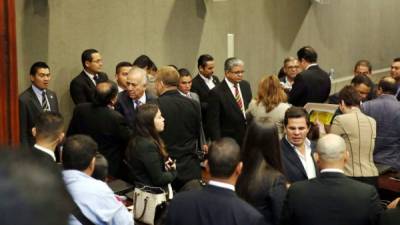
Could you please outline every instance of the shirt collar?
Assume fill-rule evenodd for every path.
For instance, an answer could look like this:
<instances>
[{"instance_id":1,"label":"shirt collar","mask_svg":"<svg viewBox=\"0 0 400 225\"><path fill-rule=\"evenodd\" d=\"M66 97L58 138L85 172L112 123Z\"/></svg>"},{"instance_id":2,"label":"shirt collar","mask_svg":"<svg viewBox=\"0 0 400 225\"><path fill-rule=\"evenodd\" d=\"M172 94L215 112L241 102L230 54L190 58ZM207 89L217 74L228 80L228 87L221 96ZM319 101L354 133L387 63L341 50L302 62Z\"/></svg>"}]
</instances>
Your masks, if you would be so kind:
<instances>
[{"instance_id":1,"label":"shirt collar","mask_svg":"<svg viewBox=\"0 0 400 225\"><path fill-rule=\"evenodd\" d=\"M216 186L222 188L229 189L233 191L235 191L235 189L234 185L232 185L227 183L211 180L210 180L208 184L214 186Z\"/></svg>"},{"instance_id":2,"label":"shirt collar","mask_svg":"<svg viewBox=\"0 0 400 225\"><path fill-rule=\"evenodd\" d=\"M234 88L235 85L226 78L223 79L227 82L227 83L230 89ZM239 83L237 83L237 87L239 87Z\"/></svg>"},{"instance_id":3,"label":"shirt collar","mask_svg":"<svg viewBox=\"0 0 400 225\"><path fill-rule=\"evenodd\" d=\"M35 94L38 95L42 95L42 92L46 90L44 89L40 89L33 84L32 83L32 88Z\"/></svg>"},{"instance_id":4,"label":"shirt collar","mask_svg":"<svg viewBox=\"0 0 400 225\"><path fill-rule=\"evenodd\" d=\"M178 92L183 96L188 97L189 94L190 96L190 92L189 92L186 94L182 92L178 89Z\"/></svg>"},{"instance_id":5,"label":"shirt collar","mask_svg":"<svg viewBox=\"0 0 400 225\"><path fill-rule=\"evenodd\" d=\"M319 64L315 63L312 63L308 65L305 70L306 70L313 66L317 66Z\"/></svg>"},{"instance_id":6,"label":"shirt collar","mask_svg":"<svg viewBox=\"0 0 400 225\"><path fill-rule=\"evenodd\" d=\"M311 141L307 138L306 138L304 143L306 148L307 150L307 148L311 148ZM288 139L286 134L285 137L287 141L290 145L291 147L295 149L296 147L297 146L293 145Z\"/></svg>"},{"instance_id":7,"label":"shirt collar","mask_svg":"<svg viewBox=\"0 0 400 225\"><path fill-rule=\"evenodd\" d=\"M145 104L146 102L146 93L144 91L143 95L137 100L142 104ZM133 99L132 99L133 102L137 101Z\"/></svg>"},{"instance_id":8,"label":"shirt collar","mask_svg":"<svg viewBox=\"0 0 400 225\"><path fill-rule=\"evenodd\" d=\"M98 74L92 74L87 71L84 69L83 68L84 73L88 76L89 76L90 79L94 79L94 76Z\"/></svg>"},{"instance_id":9,"label":"shirt collar","mask_svg":"<svg viewBox=\"0 0 400 225\"><path fill-rule=\"evenodd\" d=\"M211 74L210 78L205 77L205 76L200 73L199 72L200 77L207 82L213 81L213 78Z\"/></svg>"},{"instance_id":10,"label":"shirt collar","mask_svg":"<svg viewBox=\"0 0 400 225\"><path fill-rule=\"evenodd\" d=\"M344 174L344 171L340 169L334 168L325 168L327 169L323 169L319 172L321 173L330 172L340 173Z\"/></svg>"},{"instance_id":11,"label":"shirt collar","mask_svg":"<svg viewBox=\"0 0 400 225\"><path fill-rule=\"evenodd\" d=\"M49 155L53 158L54 161L56 161L55 155L54 151L53 151L49 149L44 147L37 144L35 144L34 147L43 152Z\"/></svg>"}]
</instances>

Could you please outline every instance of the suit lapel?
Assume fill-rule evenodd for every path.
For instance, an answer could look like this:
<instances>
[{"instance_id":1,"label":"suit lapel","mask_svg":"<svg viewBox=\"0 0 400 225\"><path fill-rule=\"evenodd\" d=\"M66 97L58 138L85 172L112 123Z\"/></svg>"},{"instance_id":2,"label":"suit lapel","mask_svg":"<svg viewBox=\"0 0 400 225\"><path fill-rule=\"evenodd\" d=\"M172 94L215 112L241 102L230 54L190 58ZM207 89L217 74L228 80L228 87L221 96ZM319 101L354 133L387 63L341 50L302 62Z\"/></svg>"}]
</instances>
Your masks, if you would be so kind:
<instances>
[{"instance_id":1,"label":"suit lapel","mask_svg":"<svg viewBox=\"0 0 400 225\"><path fill-rule=\"evenodd\" d=\"M287 147L282 149L286 150L284 154L285 154L288 160L291 161L292 165L296 166L303 174L307 177L306 171L305 170L299 158L299 157L293 148L286 139L285 137L284 139L284 143L286 146Z\"/></svg>"},{"instance_id":2,"label":"suit lapel","mask_svg":"<svg viewBox=\"0 0 400 225\"><path fill-rule=\"evenodd\" d=\"M207 85L203 79L200 75L199 73L198 76L197 74L199 80L200 80L199 84L201 85L201 89L202 89L206 92L210 91L209 90L208 86ZM213 80L214 82L214 79Z\"/></svg>"},{"instance_id":3,"label":"suit lapel","mask_svg":"<svg viewBox=\"0 0 400 225\"><path fill-rule=\"evenodd\" d=\"M94 83L93 82L83 70L80 75L81 76L83 77L83 81L84 79L85 81L91 88L95 88L96 87Z\"/></svg>"},{"instance_id":4,"label":"suit lapel","mask_svg":"<svg viewBox=\"0 0 400 225\"><path fill-rule=\"evenodd\" d=\"M46 94L47 98L50 105L50 110L53 112L58 112L58 106L57 108L56 98L53 93L48 90L47 89Z\"/></svg>"},{"instance_id":5,"label":"suit lapel","mask_svg":"<svg viewBox=\"0 0 400 225\"><path fill-rule=\"evenodd\" d=\"M37 111L42 111L42 107L40 102L39 101L39 100L34 92L32 88L32 85L29 89L29 92L33 101L34 106L39 110Z\"/></svg>"},{"instance_id":6,"label":"suit lapel","mask_svg":"<svg viewBox=\"0 0 400 225\"><path fill-rule=\"evenodd\" d=\"M226 81L224 79L221 85L222 90L225 94L224 95L225 99L229 102L232 107L236 112L241 114L244 117L242 110L239 107L234 96L229 87Z\"/></svg>"}]
</instances>

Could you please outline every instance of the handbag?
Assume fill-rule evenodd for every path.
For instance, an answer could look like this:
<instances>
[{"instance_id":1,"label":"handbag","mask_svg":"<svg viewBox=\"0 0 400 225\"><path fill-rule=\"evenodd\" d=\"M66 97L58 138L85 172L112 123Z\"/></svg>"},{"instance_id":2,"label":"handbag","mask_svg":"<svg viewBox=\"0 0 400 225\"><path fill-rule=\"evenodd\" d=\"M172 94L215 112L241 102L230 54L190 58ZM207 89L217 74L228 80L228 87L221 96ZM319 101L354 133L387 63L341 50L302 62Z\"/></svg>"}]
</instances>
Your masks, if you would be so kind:
<instances>
[{"instance_id":1,"label":"handbag","mask_svg":"<svg viewBox=\"0 0 400 225\"><path fill-rule=\"evenodd\" d=\"M162 189L163 188L155 187L144 186L142 187L135 187L134 192L133 201L134 199L134 219L146 224L153 225L155 224L156 214L158 208L163 208L166 206L167 200L173 198L170 196L166 196L169 194ZM170 183L169 186L169 191L170 189Z\"/></svg>"}]
</instances>

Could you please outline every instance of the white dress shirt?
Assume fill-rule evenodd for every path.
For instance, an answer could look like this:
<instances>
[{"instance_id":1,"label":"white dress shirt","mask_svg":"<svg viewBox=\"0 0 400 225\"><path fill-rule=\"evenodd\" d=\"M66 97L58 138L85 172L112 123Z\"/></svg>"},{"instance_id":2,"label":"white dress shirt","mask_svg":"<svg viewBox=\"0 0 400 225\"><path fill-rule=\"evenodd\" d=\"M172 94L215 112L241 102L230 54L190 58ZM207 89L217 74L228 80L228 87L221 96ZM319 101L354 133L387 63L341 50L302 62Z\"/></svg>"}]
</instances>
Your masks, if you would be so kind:
<instances>
[{"instance_id":1,"label":"white dress shirt","mask_svg":"<svg viewBox=\"0 0 400 225\"><path fill-rule=\"evenodd\" d=\"M141 96L138 100L140 103L140 105L146 104L146 93L144 92L142 96L142 98ZM135 102L137 100L133 100L132 98L132 102L133 104L135 109L138 107Z\"/></svg>"},{"instance_id":2,"label":"white dress shirt","mask_svg":"<svg viewBox=\"0 0 400 225\"><path fill-rule=\"evenodd\" d=\"M85 70L83 70L85 74L89 77L95 86L97 85L95 80L94 77L96 75L98 74L96 74L94 75Z\"/></svg>"},{"instance_id":3,"label":"white dress shirt","mask_svg":"<svg viewBox=\"0 0 400 225\"><path fill-rule=\"evenodd\" d=\"M208 78L199 73L200 77L204 80L209 89L210 90L214 88L215 86L214 81L213 83L213 78L211 75L210 78Z\"/></svg>"},{"instance_id":4,"label":"white dress shirt","mask_svg":"<svg viewBox=\"0 0 400 225\"><path fill-rule=\"evenodd\" d=\"M34 85L32 85L32 88L36 96L39 101L40 105L42 105L42 92L46 90L42 90L38 88ZM50 104L48 100L47 95L45 95L48 107L48 110L51 111L51 109Z\"/></svg>"},{"instance_id":5,"label":"white dress shirt","mask_svg":"<svg viewBox=\"0 0 400 225\"><path fill-rule=\"evenodd\" d=\"M211 180L210 180L208 184L211 185L216 186L222 188L229 189L233 191L235 191L235 186L232 185L227 183L217 181Z\"/></svg>"},{"instance_id":6,"label":"white dress shirt","mask_svg":"<svg viewBox=\"0 0 400 225\"><path fill-rule=\"evenodd\" d=\"M306 172L308 179L311 179L316 177L316 172L314 162L312 157L311 142L306 138L305 143L304 141L305 149L305 155L302 154L298 149L298 148L288 141L289 145L290 144L297 154ZM287 135L286 138L287 140Z\"/></svg>"},{"instance_id":7,"label":"white dress shirt","mask_svg":"<svg viewBox=\"0 0 400 225\"><path fill-rule=\"evenodd\" d=\"M237 83L237 86L239 93L242 103L242 108L241 110L245 118L245 111L244 102L241 91L240 85L241 84ZM227 79L225 77L225 81L227 82L229 89L230 89L233 96L235 99L235 89L234 84Z\"/></svg>"}]
</instances>

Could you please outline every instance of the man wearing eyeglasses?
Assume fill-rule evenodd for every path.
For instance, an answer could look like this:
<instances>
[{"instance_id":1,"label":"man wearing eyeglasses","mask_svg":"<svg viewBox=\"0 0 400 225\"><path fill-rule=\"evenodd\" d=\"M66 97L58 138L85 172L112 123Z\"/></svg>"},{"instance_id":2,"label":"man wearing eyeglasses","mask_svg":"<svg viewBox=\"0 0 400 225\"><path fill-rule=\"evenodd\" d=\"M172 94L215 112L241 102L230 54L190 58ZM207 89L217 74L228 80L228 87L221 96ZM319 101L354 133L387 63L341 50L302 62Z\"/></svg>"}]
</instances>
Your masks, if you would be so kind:
<instances>
[{"instance_id":1,"label":"man wearing eyeglasses","mask_svg":"<svg viewBox=\"0 0 400 225\"><path fill-rule=\"evenodd\" d=\"M98 83L104 82L108 80L108 76L101 71L103 64L102 58L100 54L97 50L93 49L88 49L83 52L81 56L81 60L83 67L83 71L72 80L70 84L70 94L72 99L76 105L80 103L89 102L93 102L94 98L95 88Z\"/></svg>"},{"instance_id":2,"label":"man wearing eyeglasses","mask_svg":"<svg viewBox=\"0 0 400 225\"><path fill-rule=\"evenodd\" d=\"M226 59L224 67L225 73L225 77L223 81L210 91L208 102L207 121L206 125L210 137L213 141L223 137L230 137L236 140L236 142L241 146L246 127L246 117L245 112L252 97L250 85L247 81L243 80L244 70L244 62L237 58L234 57Z\"/></svg>"},{"instance_id":3,"label":"man wearing eyeglasses","mask_svg":"<svg viewBox=\"0 0 400 225\"><path fill-rule=\"evenodd\" d=\"M293 57L286 57L284 61L283 70L285 74L285 76L281 77L280 80L282 86L285 90L286 92L290 92L291 89L294 82L294 80L297 74L300 72L299 63L297 59Z\"/></svg>"}]
</instances>

